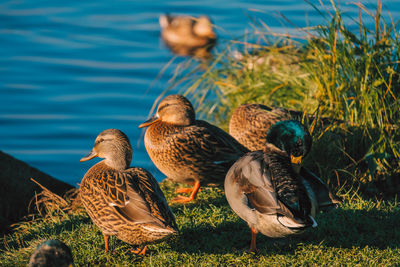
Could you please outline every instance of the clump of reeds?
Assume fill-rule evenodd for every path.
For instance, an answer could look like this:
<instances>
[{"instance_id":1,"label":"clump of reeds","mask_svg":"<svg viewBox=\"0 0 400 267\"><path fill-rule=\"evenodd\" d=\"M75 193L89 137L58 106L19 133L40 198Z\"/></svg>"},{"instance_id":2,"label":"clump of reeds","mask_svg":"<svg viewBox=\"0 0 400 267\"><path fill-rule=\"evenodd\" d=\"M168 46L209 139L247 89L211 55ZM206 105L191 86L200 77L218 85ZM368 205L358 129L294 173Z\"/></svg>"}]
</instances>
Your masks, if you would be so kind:
<instances>
[{"instance_id":1,"label":"clump of reeds","mask_svg":"<svg viewBox=\"0 0 400 267\"><path fill-rule=\"evenodd\" d=\"M366 193L389 195L397 192L400 188L400 77L399 73L400 45L396 24L388 13L389 23L382 17L382 2L378 1L377 10L371 11L360 3L355 3L359 9L359 17L350 21L344 18L342 13L332 0L331 8L319 11L326 19L326 24L311 28L303 29L305 33L303 41L296 41L290 37L268 32L266 24L260 23L261 30L256 30L257 39L264 42L250 42L250 36L243 41L231 41L226 47L204 72L186 71L183 79L179 80L179 85L187 88L186 94L193 94L199 112L226 129L230 115L234 108L244 103L262 103L269 105L295 109L308 114L332 118L332 124L315 123L318 127L313 132L314 146L307 165L319 174L333 186L359 188ZM362 16L374 21L374 27L368 28Z\"/></svg>"}]
</instances>

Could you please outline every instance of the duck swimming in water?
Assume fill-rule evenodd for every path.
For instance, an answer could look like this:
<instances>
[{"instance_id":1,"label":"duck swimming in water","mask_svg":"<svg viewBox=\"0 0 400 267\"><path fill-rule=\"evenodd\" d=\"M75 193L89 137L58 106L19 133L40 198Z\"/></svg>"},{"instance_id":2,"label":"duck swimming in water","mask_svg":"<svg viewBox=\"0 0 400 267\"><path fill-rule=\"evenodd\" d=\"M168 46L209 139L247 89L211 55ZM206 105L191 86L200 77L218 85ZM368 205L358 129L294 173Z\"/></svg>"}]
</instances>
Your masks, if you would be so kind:
<instances>
[{"instance_id":1,"label":"duck swimming in water","mask_svg":"<svg viewBox=\"0 0 400 267\"><path fill-rule=\"evenodd\" d=\"M162 39L175 54L186 56L187 55L194 55L200 57L208 57L210 51L214 46L216 42L216 35L213 29L210 19L206 16L201 16L197 18L187 16L183 16L161 15L159 19Z\"/></svg>"}]
</instances>

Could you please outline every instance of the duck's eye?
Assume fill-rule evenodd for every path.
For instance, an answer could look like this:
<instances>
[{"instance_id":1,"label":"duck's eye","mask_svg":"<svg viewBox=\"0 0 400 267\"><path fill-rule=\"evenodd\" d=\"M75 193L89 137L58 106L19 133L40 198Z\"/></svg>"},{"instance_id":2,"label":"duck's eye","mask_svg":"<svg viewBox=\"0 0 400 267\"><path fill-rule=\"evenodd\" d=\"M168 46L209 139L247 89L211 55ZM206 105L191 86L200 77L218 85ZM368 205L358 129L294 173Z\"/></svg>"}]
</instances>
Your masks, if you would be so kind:
<instances>
[{"instance_id":1,"label":"duck's eye","mask_svg":"<svg viewBox=\"0 0 400 267\"><path fill-rule=\"evenodd\" d=\"M158 112L159 112L166 107L170 105L171 104L166 103L168 104L165 104L162 106L158 108Z\"/></svg>"},{"instance_id":2,"label":"duck's eye","mask_svg":"<svg viewBox=\"0 0 400 267\"><path fill-rule=\"evenodd\" d=\"M99 139L95 142L95 146L96 145L104 141L104 140L105 139L101 138Z\"/></svg>"}]
</instances>

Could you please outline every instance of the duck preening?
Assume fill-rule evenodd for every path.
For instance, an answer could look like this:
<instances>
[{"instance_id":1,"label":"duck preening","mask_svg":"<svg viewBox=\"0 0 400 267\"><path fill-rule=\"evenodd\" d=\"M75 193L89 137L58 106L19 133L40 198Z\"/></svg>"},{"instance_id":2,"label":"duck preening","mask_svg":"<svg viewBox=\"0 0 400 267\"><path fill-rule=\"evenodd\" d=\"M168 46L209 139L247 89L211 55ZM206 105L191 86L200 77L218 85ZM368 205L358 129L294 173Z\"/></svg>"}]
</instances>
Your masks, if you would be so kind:
<instances>
[{"instance_id":1,"label":"duck preening","mask_svg":"<svg viewBox=\"0 0 400 267\"><path fill-rule=\"evenodd\" d=\"M195 112L190 101L183 96L175 94L167 96L159 103L156 114L146 122L142 123L139 127L147 127L145 135L145 147L151 159L158 169L171 180L176 182L185 183L193 185L193 189L178 189L177 193L191 193L189 197L179 196L172 201L177 202L188 202L194 200L201 185L208 185L213 186L223 184L225 176L230 167L237 159L249 151L227 133L221 129L202 120L196 120L195 116Z\"/></svg>"},{"instance_id":2,"label":"duck preening","mask_svg":"<svg viewBox=\"0 0 400 267\"><path fill-rule=\"evenodd\" d=\"M256 234L259 232L269 237L278 238L300 233L308 227L318 226L314 218L317 211L321 208L336 205L336 201L321 180L315 180L310 173L301 170L299 175L291 163L298 163L299 159L307 155L311 147L311 137L307 129L299 122L292 120L277 122L269 129L263 150L249 152L238 160L227 173L225 181L225 193L229 204L236 214L248 223L251 230L252 236L250 251L257 252L256 241ZM323 190L315 193L314 190Z\"/></svg>"},{"instance_id":3,"label":"duck preening","mask_svg":"<svg viewBox=\"0 0 400 267\"><path fill-rule=\"evenodd\" d=\"M108 244L109 236L114 236L127 243L135 245L144 245L155 242L159 242L171 236L177 232L177 228L174 216L168 205L164 195L154 177L146 169L135 167L129 168L132 157L132 149L128 137L118 129L109 129L100 133L97 137L93 148L89 154L80 160L86 161L96 157L104 158L104 160L96 164L88 170L81 182L80 191L81 200L92 221L101 229L105 242L105 251L107 252L109 248ZM140 254L145 254L147 246L132 252Z\"/></svg>"}]
</instances>

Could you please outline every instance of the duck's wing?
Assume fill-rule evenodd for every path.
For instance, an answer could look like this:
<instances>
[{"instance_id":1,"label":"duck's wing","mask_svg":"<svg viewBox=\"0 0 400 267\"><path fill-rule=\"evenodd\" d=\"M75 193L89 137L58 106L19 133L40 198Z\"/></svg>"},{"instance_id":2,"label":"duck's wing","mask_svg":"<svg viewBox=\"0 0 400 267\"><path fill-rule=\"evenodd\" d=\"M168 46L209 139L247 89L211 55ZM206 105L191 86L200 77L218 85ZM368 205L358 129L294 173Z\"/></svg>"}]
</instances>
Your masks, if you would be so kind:
<instances>
[{"instance_id":1,"label":"duck's wing","mask_svg":"<svg viewBox=\"0 0 400 267\"><path fill-rule=\"evenodd\" d=\"M268 165L265 165L263 151L255 151L247 154L238 160L231 168L227 175L227 179L238 185L240 189L239 192L243 193L247 199L249 208L254 209L263 214L269 214L267 215L278 214L285 216L294 217L293 213L280 201L273 182L271 178L271 174Z\"/></svg>"},{"instance_id":2,"label":"duck's wing","mask_svg":"<svg viewBox=\"0 0 400 267\"><path fill-rule=\"evenodd\" d=\"M242 145L234 138L230 135L221 129L205 121L197 120L196 123L196 127L188 127L194 130L199 137L195 139L194 149L197 150L196 153L205 154L217 162L221 162L222 164L225 162L231 162L230 165L240 157L250 151Z\"/></svg>"},{"instance_id":3,"label":"duck's wing","mask_svg":"<svg viewBox=\"0 0 400 267\"><path fill-rule=\"evenodd\" d=\"M126 219L135 223L149 223L157 225L161 227L170 226L175 229L176 226L174 216L166 203L165 198L153 176L145 170L140 168L131 168L122 172L116 172L112 170L108 170L104 171L97 181L97 186L101 188L101 192L104 198L110 206L114 207L117 212Z\"/></svg>"},{"instance_id":4,"label":"duck's wing","mask_svg":"<svg viewBox=\"0 0 400 267\"><path fill-rule=\"evenodd\" d=\"M342 202L340 198L336 196L331 192L326 184L316 175L305 167L302 167L300 171L299 175L302 180L306 182L306 186L309 186L310 190L312 190L317 202L319 210L324 210L332 208L336 206Z\"/></svg>"},{"instance_id":5,"label":"duck's wing","mask_svg":"<svg viewBox=\"0 0 400 267\"><path fill-rule=\"evenodd\" d=\"M175 230L177 230L177 227L174 215L168 204L162 191L158 183L150 172L142 168L132 168L127 171L131 172L132 179L131 183L132 185L143 199L147 205L148 208L152 216L157 218L159 220L165 225L171 227Z\"/></svg>"}]
</instances>

